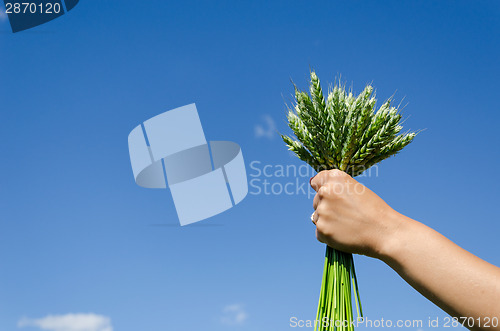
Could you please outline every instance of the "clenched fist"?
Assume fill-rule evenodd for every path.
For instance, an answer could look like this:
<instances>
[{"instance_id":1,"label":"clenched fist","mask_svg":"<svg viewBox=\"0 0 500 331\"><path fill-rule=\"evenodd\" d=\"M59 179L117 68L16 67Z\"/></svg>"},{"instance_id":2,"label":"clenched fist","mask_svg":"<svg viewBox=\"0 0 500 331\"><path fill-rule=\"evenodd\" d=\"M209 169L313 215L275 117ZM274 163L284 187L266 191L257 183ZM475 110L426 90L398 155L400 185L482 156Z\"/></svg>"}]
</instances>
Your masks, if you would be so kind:
<instances>
[{"instance_id":1,"label":"clenched fist","mask_svg":"<svg viewBox=\"0 0 500 331\"><path fill-rule=\"evenodd\" d=\"M319 173L311 179L311 186L317 193L314 198L313 205L315 212L313 216L316 227L316 235L318 240L332 247L341 251L366 255L380 258L384 253L384 243L388 242L397 228L398 224L395 211L373 192L344 172L337 170L327 170Z\"/></svg>"},{"instance_id":2,"label":"clenched fist","mask_svg":"<svg viewBox=\"0 0 500 331\"><path fill-rule=\"evenodd\" d=\"M397 272L414 288L452 316L473 322L465 325L472 330L500 330L500 324L486 326L485 321L498 321L500 314L500 269L461 248L439 233L423 224L395 211L373 192L347 174L338 170L321 171L311 181L311 185L317 192L313 204L315 210L313 221L316 225L316 235L319 240L340 251L362 254L381 259Z\"/></svg>"}]
</instances>

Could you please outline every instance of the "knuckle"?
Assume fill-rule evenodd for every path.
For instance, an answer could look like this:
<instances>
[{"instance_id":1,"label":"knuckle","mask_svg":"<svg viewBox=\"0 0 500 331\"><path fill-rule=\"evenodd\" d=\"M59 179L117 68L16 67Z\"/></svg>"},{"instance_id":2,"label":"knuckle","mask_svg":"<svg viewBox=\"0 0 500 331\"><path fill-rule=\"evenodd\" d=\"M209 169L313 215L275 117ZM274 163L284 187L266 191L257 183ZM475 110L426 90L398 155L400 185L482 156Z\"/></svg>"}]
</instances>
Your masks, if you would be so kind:
<instances>
[{"instance_id":1,"label":"knuckle","mask_svg":"<svg viewBox=\"0 0 500 331\"><path fill-rule=\"evenodd\" d=\"M346 174L346 173L338 169L333 169L331 170L330 171L330 176L335 178L336 177L340 177L340 178L345 176Z\"/></svg>"},{"instance_id":2,"label":"knuckle","mask_svg":"<svg viewBox=\"0 0 500 331\"><path fill-rule=\"evenodd\" d=\"M328 193L329 191L329 187L327 186L323 186L318 190L317 195L320 199L321 198L325 197Z\"/></svg>"},{"instance_id":3,"label":"knuckle","mask_svg":"<svg viewBox=\"0 0 500 331\"><path fill-rule=\"evenodd\" d=\"M322 203L318 205L316 209L316 213L318 217L318 218L323 217L327 214L328 211L325 205L325 204Z\"/></svg>"},{"instance_id":4,"label":"knuckle","mask_svg":"<svg viewBox=\"0 0 500 331\"><path fill-rule=\"evenodd\" d=\"M313 201L313 208L316 210L318 206L321 199L320 198L319 194L316 194L316 195Z\"/></svg>"},{"instance_id":5,"label":"knuckle","mask_svg":"<svg viewBox=\"0 0 500 331\"><path fill-rule=\"evenodd\" d=\"M344 172L343 171L336 169L334 169L329 171L328 179L328 183L336 183L343 182L346 180L346 176L349 176Z\"/></svg>"},{"instance_id":6,"label":"knuckle","mask_svg":"<svg viewBox=\"0 0 500 331\"><path fill-rule=\"evenodd\" d=\"M324 195L328 197L329 199L333 199L337 197L340 191L341 193L342 189L342 188L339 183L335 182L333 182L326 185L325 186L325 191Z\"/></svg>"},{"instance_id":7,"label":"knuckle","mask_svg":"<svg viewBox=\"0 0 500 331\"><path fill-rule=\"evenodd\" d=\"M331 226L330 226L324 222L320 222L320 220L318 220L318 221L316 224L316 231L317 237L321 238L320 242L321 241L324 242L328 241L326 240L332 237L332 235Z\"/></svg>"},{"instance_id":8,"label":"knuckle","mask_svg":"<svg viewBox=\"0 0 500 331\"><path fill-rule=\"evenodd\" d=\"M316 227L318 231L322 234L325 234L328 228L326 222L321 218L323 217L319 216L317 221L316 223Z\"/></svg>"},{"instance_id":9,"label":"knuckle","mask_svg":"<svg viewBox=\"0 0 500 331\"><path fill-rule=\"evenodd\" d=\"M325 184L328 180L328 171L326 170L322 170L324 171L319 172L313 179L312 183L317 186L321 186Z\"/></svg>"},{"instance_id":10,"label":"knuckle","mask_svg":"<svg viewBox=\"0 0 500 331\"><path fill-rule=\"evenodd\" d=\"M321 223L319 219L316 223L316 228L317 234L319 234L323 236L325 233L325 227L322 221Z\"/></svg>"},{"instance_id":11,"label":"knuckle","mask_svg":"<svg viewBox=\"0 0 500 331\"><path fill-rule=\"evenodd\" d=\"M318 177L323 177L328 174L329 170L323 170L318 173Z\"/></svg>"}]
</instances>

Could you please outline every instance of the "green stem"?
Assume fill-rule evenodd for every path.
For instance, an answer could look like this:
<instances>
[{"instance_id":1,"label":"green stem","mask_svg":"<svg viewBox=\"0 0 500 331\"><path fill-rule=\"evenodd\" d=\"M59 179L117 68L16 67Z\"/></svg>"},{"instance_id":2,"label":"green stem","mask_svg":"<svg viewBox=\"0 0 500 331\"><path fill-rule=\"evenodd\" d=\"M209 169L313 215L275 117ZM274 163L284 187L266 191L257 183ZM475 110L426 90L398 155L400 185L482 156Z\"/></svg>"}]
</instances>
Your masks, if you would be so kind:
<instances>
[{"instance_id":1,"label":"green stem","mask_svg":"<svg viewBox=\"0 0 500 331\"><path fill-rule=\"evenodd\" d=\"M355 301L357 316L362 318L362 311L357 280L355 273L354 263L352 254L341 252L327 246L325 254L325 260L320 295L316 317L315 331L352 331L355 329L348 323L354 319L352 301ZM329 322L327 327L323 325L324 320ZM344 323L348 324L346 327Z\"/></svg>"}]
</instances>

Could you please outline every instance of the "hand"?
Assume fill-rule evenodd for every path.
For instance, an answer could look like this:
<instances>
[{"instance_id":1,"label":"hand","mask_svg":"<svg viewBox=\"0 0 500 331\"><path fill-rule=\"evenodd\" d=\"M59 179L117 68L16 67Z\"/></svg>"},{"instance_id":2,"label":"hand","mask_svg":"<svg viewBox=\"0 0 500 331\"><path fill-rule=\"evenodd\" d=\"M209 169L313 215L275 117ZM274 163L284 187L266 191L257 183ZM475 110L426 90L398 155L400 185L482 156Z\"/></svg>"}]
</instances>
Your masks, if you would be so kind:
<instances>
[{"instance_id":1,"label":"hand","mask_svg":"<svg viewBox=\"0 0 500 331\"><path fill-rule=\"evenodd\" d=\"M399 218L394 216L398 214L376 194L344 172L337 170L329 170L318 173L311 181L311 186L317 193L312 204L315 210L314 218L316 225L316 236L319 241L341 251L360 254L380 258L384 253L385 242L389 242L398 226Z\"/></svg>"},{"instance_id":2,"label":"hand","mask_svg":"<svg viewBox=\"0 0 500 331\"><path fill-rule=\"evenodd\" d=\"M340 251L362 254L381 259L390 266L418 291L449 314L456 317L467 317L467 321L471 320L474 325L465 325L472 330L500 330L500 326L490 325L486 327L485 321L492 321L500 315L500 268L494 266L461 248L442 235L423 224L395 211L374 193L345 173L338 170L321 171L311 181L311 185L317 192L313 204L315 209L316 233L317 239Z\"/></svg>"}]
</instances>

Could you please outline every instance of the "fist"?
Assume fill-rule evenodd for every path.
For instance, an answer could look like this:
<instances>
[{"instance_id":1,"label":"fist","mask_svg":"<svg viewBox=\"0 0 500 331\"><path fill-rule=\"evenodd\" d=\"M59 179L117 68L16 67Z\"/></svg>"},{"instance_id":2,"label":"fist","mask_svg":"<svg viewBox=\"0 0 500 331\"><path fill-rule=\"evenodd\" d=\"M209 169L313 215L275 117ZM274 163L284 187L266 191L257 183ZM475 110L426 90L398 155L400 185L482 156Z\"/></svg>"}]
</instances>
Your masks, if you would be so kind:
<instances>
[{"instance_id":1,"label":"fist","mask_svg":"<svg viewBox=\"0 0 500 331\"><path fill-rule=\"evenodd\" d=\"M313 205L314 211L313 220L316 225L316 236L319 241L325 243L331 247L344 252L360 254L378 258L383 254L384 246L398 228L393 214L397 213L376 194L344 172L337 170L327 170L319 173L311 179L311 186L317 193L314 198Z\"/></svg>"}]
</instances>

